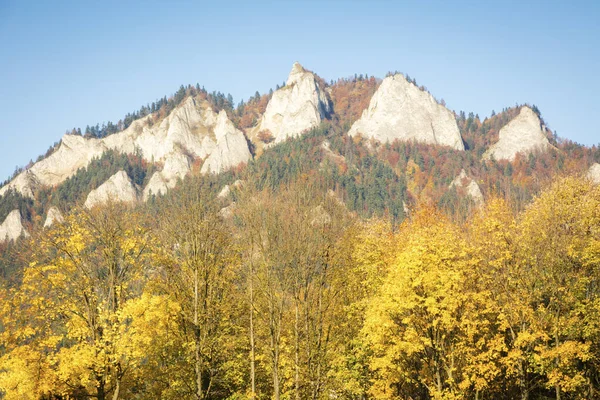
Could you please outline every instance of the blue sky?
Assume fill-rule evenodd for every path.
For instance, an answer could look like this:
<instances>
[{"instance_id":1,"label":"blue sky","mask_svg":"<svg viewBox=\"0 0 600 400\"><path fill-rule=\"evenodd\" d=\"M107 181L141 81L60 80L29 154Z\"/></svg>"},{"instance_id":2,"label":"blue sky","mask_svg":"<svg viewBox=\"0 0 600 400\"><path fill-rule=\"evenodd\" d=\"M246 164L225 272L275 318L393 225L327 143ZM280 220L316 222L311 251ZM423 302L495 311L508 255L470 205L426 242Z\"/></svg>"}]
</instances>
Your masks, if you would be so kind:
<instances>
[{"instance_id":1,"label":"blue sky","mask_svg":"<svg viewBox=\"0 0 600 400\"><path fill-rule=\"evenodd\" d=\"M62 136L67 129L121 119L126 113L167 94L171 94L182 84L199 83L209 89L233 94L236 103L258 91L262 93L285 80L294 60L329 80L361 73L382 77L389 71L398 70L409 74L452 109L477 112L481 117L525 101L537 105L551 128L561 136L589 145L600 143L599 113L600 107L600 1L459 1L455 2L437 1L198 1L56 1L0 0L0 181L9 176L15 167L37 157Z\"/></svg>"}]
</instances>

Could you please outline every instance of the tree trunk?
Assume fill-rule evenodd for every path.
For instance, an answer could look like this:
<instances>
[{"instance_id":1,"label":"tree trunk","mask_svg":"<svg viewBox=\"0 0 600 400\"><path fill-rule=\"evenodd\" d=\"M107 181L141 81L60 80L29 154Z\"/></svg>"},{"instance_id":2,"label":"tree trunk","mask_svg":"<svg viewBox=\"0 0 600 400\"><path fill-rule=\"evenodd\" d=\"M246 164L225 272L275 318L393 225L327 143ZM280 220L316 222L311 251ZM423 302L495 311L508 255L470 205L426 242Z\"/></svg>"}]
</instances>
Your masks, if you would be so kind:
<instances>
[{"instance_id":1,"label":"tree trunk","mask_svg":"<svg viewBox=\"0 0 600 400\"><path fill-rule=\"evenodd\" d=\"M251 385L251 398L256 399L255 369L255 349L254 326L254 320L253 316L254 306L253 278L253 268L251 262L250 267L250 279L249 283L250 299L250 310L249 308L250 316L249 314L250 320L250 363Z\"/></svg>"},{"instance_id":2,"label":"tree trunk","mask_svg":"<svg viewBox=\"0 0 600 400\"><path fill-rule=\"evenodd\" d=\"M199 301L199 293L198 270L196 266L194 273L194 329L195 351L195 363L196 385L196 400L202 400L202 373L201 369L200 346L200 338L199 317L198 313Z\"/></svg>"},{"instance_id":3,"label":"tree trunk","mask_svg":"<svg viewBox=\"0 0 600 400\"><path fill-rule=\"evenodd\" d=\"M112 400L118 400L119 396L120 388L120 378L118 378L116 382L116 385L115 390L112 397Z\"/></svg>"},{"instance_id":4,"label":"tree trunk","mask_svg":"<svg viewBox=\"0 0 600 400\"><path fill-rule=\"evenodd\" d=\"M558 311L557 312L556 318L555 335L555 347L558 349L560 343L559 340L559 319L560 315ZM561 394L560 387L557 383L555 386L556 400L561 400ZM556 368L559 368L559 360L558 355L555 360L556 366Z\"/></svg>"},{"instance_id":5,"label":"tree trunk","mask_svg":"<svg viewBox=\"0 0 600 400\"><path fill-rule=\"evenodd\" d=\"M299 337L299 301L296 297L295 306L295 328L294 326L295 334L295 396L296 400L300 400L300 363L299 354L300 350Z\"/></svg>"},{"instance_id":6,"label":"tree trunk","mask_svg":"<svg viewBox=\"0 0 600 400\"><path fill-rule=\"evenodd\" d=\"M98 385L97 392L97 396L96 396L98 400L105 400L106 398L105 385L105 381L103 377L97 377Z\"/></svg>"},{"instance_id":7,"label":"tree trunk","mask_svg":"<svg viewBox=\"0 0 600 400\"><path fill-rule=\"evenodd\" d=\"M273 303L274 301L271 297L269 306L270 316L270 336L272 359L273 383L273 398L276 400L280 400L280 392L279 369L278 371L279 363L279 326L281 321L279 319L279 323L276 322L275 309Z\"/></svg>"}]
</instances>

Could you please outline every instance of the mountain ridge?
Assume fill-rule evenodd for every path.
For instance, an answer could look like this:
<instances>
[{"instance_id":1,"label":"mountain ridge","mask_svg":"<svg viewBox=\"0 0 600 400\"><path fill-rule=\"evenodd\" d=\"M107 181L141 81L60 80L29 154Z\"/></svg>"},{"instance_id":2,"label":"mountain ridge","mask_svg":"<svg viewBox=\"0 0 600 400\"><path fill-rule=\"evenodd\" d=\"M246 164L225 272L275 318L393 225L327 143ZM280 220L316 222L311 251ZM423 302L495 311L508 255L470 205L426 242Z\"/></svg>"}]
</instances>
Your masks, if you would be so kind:
<instances>
[{"instance_id":1,"label":"mountain ridge","mask_svg":"<svg viewBox=\"0 0 600 400\"><path fill-rule=\"evenodd\" d=\"M400 201L377 203L376 209L391 207L398 209L397 204L412 204L423 196L445 202L459 200L446 198L445 194L462 169L471 170L475 168L484 198L492 186L490 167L472 163L481 163L481 156L500 140L493 139L526 109L528 114L535 114L538 127L542 130L542 123L535 106L518 106L483 121L471 113L468 117L462 112L457 114L447 109L422 87L417 87L412 80L397 73L380 81L372 77L342 79L328 84L314 73L295 62L284 86L269 95L257 96L235 109L225 107L221 109L206 99L206 94L191 87L171 111L159 118L154 113L135 120L124 130L101 138L88 138L77 135L66 135L57 148L0 189L0 193L5 195L12 189L37 204L35 213L46 213L49 205L64 207L53 193L69 179L76 185L72 178L81 170L85 172L93 160L99 160L108 152L114 151L127 157L139 157L136 172L127 167L129 178L137 183L139 199L149 201L155 196L164 195L190 174L221 174L228 170L242 171L245 165L252 162L265 168L281 168L281 160L269 155L267 165L257 160L278 147L292 151L298 140L306 142L310 157L319 157L318 168L324 170L337 169L336 176L344 176L343 191L355 191L350 181L358 181L354 171L364 173L368 165L357 162L354 157L377 157L392 167L391 173L405 178L409 188ZM381 102L390 102L390 97L403 95L403 90L409 90L417 100L409 104L414 110L426 110L425 114L408 113L406 117L414 119L413 126L423 126L423 137L428 137L437 112L428 112L429 103L449 120L450 142L440 143L433 140L417 140L402 134L402 124L396 129L388 129L389 138L371 146L368 135L351 135L362 117ZM269 108L282 109L281 118L292 118L302 130L288 131L278 140L265 141L256 135ZM527 160L531 168L536 169L527 150L507 162L494 159L492 169L508 174ZM379 115L375 112L370 116L377 126L396 123L402 115L391 100L390 112ZM296 115L293 109L271 106L283 100L313 110L306 118ZM533 158L546 158L552 164L564 162L568 149L552 155L534 154ZM440 174L436 169L451 168L435 179L433 192L423 186L428 174ZM400 81L399 89L386 97L390 90L381 90L383 82ZM352 200L344 199L350 208L374 201L374 197ZM86 178L90 186L82 196L101 186L105 181ZM457 158L459 164L446 162L441 157ZM248 174L262 174L259 170L252 169ZM255 117L254 123L249 122L248 115ZM579 157L577 163L590 163ZM361 150L361 141L369 145ZM43 167L53 163L56 169ZM284 168L298 168L292 163ZM360 146L349 153L349 147ZM543 134L547 136L549 131L544 127ZM409 154L401 155L407 149L411 149ZM309 90L299 90L304 84ZM112 157L102 162L114 162ZM5 196L0 196L0 207ZM536 185L525 183L528 188ZM282 154L283 159L291 156Z\"/></svg>"}]
</instances>

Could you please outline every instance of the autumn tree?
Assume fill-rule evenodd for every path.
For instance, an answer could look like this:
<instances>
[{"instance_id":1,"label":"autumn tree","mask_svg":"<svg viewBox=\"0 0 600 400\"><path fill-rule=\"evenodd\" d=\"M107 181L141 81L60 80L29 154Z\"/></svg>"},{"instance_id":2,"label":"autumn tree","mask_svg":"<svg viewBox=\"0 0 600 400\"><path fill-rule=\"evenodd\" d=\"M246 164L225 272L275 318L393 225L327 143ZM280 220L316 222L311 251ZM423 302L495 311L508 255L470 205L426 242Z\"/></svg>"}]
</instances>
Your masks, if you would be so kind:
<instances>
[{"instance_id":1,"label":"autumn tree","mask_svg":"<svg viewBox=\"0 0 600 400\"><path fill-rule=\"evenodd\" d=\"M149 240L148 232L133 213L117 204L111 204L105 207L73 213L61 224L37 237L38 249L24 275L21 287L12 294L14 309L7 312L10 317L3 320L11 327L5 331L5 339L11 349L7 356L8 360L14 360L15 355L34 345L38 357L34 358L37 368L46 373L36 375L34 395L61 395L93 397L102 400L110 397L117 399L123 394L121 385L135 362L123 334L123 326L127 324L122 314L124 304L139 293ZM0 379L4 382L14 381L16 375L22 373L20 367L6 369ZM25 372L31 368L32 358L18 358L21 363L25 363ZM3 385L9 399L19 386L12 387ZM26 315L18 316L15 310L28 309ZM9 365L19 365L9 361Z\"/></svg>"}]
</instances>

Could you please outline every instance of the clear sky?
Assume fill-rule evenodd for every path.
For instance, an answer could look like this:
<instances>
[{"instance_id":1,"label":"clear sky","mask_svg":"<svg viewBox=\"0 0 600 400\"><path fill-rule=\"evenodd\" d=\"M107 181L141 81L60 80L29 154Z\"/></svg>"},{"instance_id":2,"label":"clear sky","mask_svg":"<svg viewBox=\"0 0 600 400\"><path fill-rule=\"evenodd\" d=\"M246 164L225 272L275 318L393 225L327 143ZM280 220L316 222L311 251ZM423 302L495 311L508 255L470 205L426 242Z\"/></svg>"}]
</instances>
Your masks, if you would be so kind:
<instances>
[{"instance_id":1,"label":"clear sky","mask_svg":"<svg viewBox=\"0 0 600 400\"><path fill-rule=\"evenodd\" d=\"M451 109L477 112L482 118L503 108L526 102L536 104L550 127L562 136L587 145L599 144L600 76L600 1L334 1L92 1L48 1L0 0L0 181L9 176L17 165L21 166L45 152L67 129L121 119L125 114L160 97L174 93L180 84L199 83L209 89L233 94L236 103L258 92L264 93L285 80L294 60L328 80L363 73L380 77L395 69L409 74Z\"/></svg>"}]
</instances>

